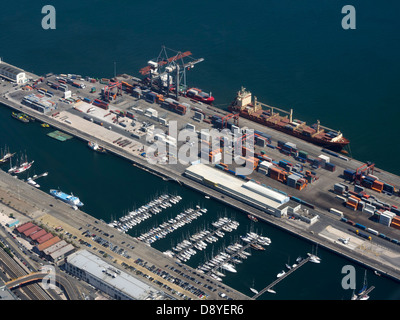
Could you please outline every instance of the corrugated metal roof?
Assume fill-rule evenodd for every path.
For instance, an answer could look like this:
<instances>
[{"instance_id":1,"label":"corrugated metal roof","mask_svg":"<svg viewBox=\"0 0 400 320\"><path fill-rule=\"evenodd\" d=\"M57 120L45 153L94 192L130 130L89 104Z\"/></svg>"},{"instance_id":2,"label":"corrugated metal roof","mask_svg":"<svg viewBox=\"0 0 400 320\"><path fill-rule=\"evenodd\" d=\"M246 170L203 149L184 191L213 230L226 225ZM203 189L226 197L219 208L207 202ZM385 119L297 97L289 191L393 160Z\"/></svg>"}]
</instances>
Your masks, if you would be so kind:
<instances>
[{"instance_id":1,"label":"corrugated metal roof","mask_svg":"<svg viewBox=\"0 0 400 320\"><path fill-rule=\"evenodd\" d=\"M59 257L67 254L68 253L69 253L76 249L75 248L72 244L67 244L67 245L62 247L55 251L50 254L51 258L54 260L55 260Z\"/></svg>"},{"instance_id":2,"label":"corrugated metal roof","mask_svg":"<svg viewBox=\"0 0 400 320\"><path fill-rule=\"evenodd\" d=\"M156 290L145 283L121 270L116 268L100 258L86 250L81 250L71 255L69 255L67 259L68 263L88 273L93 277L98 279L103 282L127 295L133 299L145 299L151 291L155 291Z\"/></svg>"},{"instance_id":3,"label":"corrugated metal roof","mask_svg":"<svg viewBox=\"0 0 400 320\"><path fill-rule=\"evenodd\" d=\"M23 234L27 237L35 232L40 231L38 230L42 229L37 226L34 226L24 231Z\"/></svg>"},{"instance_id":4,"label":"corrugated metal roof","mask_svg":"<svg viewBox=\"0 0 400 320\"><path fill-rule=\"evenodd\" d=\"M38 245L37 246L38 251L42 251L47 248L60 241L61 239L57 236L56 236Z\"/></svg>"},{"instance_id":5,"label":"corrugated metal roof","mask_svg":"<svg viewBox=\"0 0 400 320\"><path fill-rule=\"evenodd\" d=\"M53 237L55 237L50 233L48 233L42 236L37 239L36 238L36 242L38 242L40 244L52 238Z\"/></svg>"},{"instance_id":6,"label":"corrugated metal roof","mask_svg":"<svg viewBox=\"0 0 400 320\"><path fill-rule=\"evenodd\" d=\"M33 234L30 235L30 238L33 240L35 240L48 233L47 232L47 231L43 229L42 229L38 231Z\"/></svg>"},{"instance_id":7,"label":"corrugated metal roof","mask_svg":"<svg viewBox=\"0 0 400 320\"><path fill-rule=\"evenodd\" d=\"M10 73L14 75L18 75L19 73L24 72L23 70L12 66L7 64L1 63L0 64L0 73L6 72Z\"/></svg>"},{"instance_id":8,"label":"corrugated metal roof","mask_svg":"<svg viewBox=\"0 0 400 320\"><path fill-rule=\"evenodd\" d=\"M20 233L24 232L24 231L29 229L30 228L34 226L35 225L31 222L27 222L22 225L16 228L16 230Z\"/></svg>"}]
</instances>

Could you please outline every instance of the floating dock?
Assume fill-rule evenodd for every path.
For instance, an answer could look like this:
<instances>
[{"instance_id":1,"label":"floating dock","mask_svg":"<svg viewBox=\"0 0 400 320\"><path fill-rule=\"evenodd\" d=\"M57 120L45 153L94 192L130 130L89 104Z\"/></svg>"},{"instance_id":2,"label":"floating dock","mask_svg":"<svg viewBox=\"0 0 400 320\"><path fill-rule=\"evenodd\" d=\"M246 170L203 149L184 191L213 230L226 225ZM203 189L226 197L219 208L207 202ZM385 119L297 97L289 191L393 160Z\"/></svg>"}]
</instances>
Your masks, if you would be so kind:
<instances>
[{"instance_id":1,"label":"floating dock","mask_svg":"<svg viewBox=\"0 0 400 320\"><path fill-rule=\"evenodd\" d=\"M58 130L55 131L51 132L47 134L48 136L63 142L68 140L74 137Z\"/></svg>"}]
</instances>

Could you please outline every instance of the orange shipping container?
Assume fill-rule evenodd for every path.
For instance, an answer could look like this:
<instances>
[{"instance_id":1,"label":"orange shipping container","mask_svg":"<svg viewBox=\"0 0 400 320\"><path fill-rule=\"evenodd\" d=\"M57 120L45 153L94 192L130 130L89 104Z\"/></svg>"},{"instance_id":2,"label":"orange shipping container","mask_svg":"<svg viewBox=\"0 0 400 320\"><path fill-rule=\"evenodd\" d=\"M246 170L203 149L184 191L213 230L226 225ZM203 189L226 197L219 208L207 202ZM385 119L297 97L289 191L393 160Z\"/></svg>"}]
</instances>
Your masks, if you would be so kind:
<instances>
[{"instance_id":1,"label":"orange shipping container","mask_svg":"<svg viewBox=\"0 0 400 320\"><path fill-rule=\"evenodd\" d=\"M396 229L399 229L400 231L400 224L396 223L394 223L393 220L390 226Z\"/></svg>"}]
</instances>

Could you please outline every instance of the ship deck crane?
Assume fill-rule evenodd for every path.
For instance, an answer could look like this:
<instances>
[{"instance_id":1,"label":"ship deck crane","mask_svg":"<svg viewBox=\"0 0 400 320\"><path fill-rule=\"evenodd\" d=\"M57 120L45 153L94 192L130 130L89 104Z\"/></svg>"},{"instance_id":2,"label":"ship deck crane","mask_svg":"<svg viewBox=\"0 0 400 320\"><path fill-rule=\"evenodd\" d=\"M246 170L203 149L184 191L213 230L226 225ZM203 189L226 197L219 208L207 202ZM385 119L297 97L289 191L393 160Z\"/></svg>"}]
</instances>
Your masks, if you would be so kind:
<instances>
[{"instance_id":1,"label":"ship deck crane","mask_svg":"<svg viewBox=\"0 0 400 320\"><path fill-rule=\"evenodd\" d=\"M176 51L162 46L162 50L155 61L152 60L148 61L148 65L138 71L143 75L148 76L148 80L152 88L157 85L157 89L169 95L171 88L175 88L175 97L178 102L179 99L179 93L181 89L186 90L187 89L186 80L186 71L192 69L194 65L203 61L203 58L197 59L191 58L192 53L189 51L183 52ZM184 62L185 57L192 60ZM173 56L170 56L169 52L173 52Z\"/></svg>"},{"instance_id":2,"label":"ship deck crane","mask_svg":"<svg viewBox=\"0 0 400 320\"><path fill-rule=\"evenodd\" d=\"M369 162L366 163L356 169L355 182L361 183L362 177L364 175L373 174L375 165L376 164Z\"/></svg>"}]
</instances>

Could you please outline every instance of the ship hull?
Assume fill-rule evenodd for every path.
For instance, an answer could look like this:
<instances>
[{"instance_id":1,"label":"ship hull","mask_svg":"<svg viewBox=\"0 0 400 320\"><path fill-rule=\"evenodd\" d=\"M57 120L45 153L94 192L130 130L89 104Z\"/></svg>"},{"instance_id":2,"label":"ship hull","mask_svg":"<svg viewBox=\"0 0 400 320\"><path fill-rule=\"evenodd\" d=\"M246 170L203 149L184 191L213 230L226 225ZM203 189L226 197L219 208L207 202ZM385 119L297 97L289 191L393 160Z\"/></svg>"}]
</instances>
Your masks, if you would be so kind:
<instances>
[{"instance_id":1,"label":"ship hull","mask_svg":"<svg viewBox=\"0 0 400 320\"><path fill-rule=\"evenodd\" d=\"M256 122L273 129L287 134L306 141L330 150L338 152L342 151L345 146L349 144L349 142L346 138L344 142L334 142L316 138L311 136L306 136L299 132L292 131L282 126L263 120L263 118L254 118L244 112L240 112L240 116L249 120ZM231 108L230 108L230 111L238 111Z\"/></svg>"}]
</instances>

